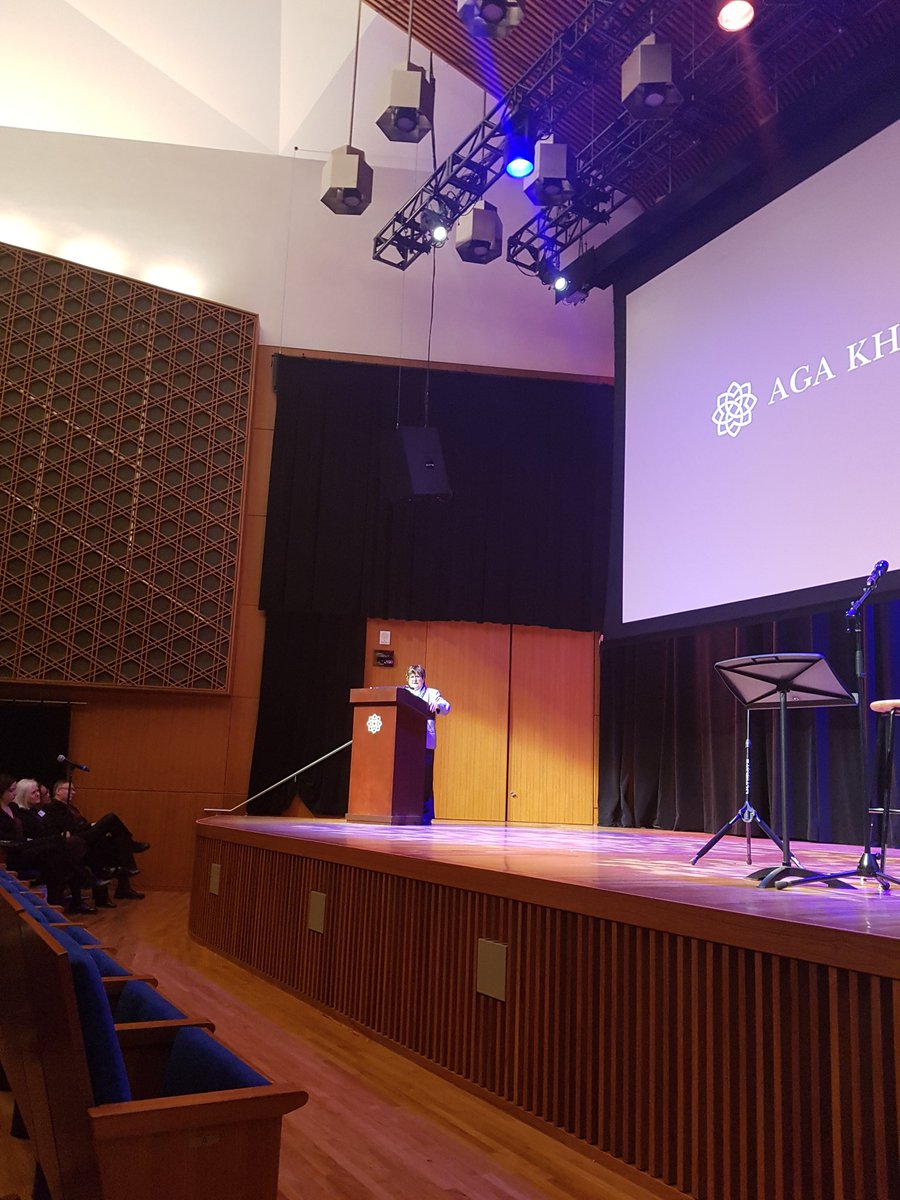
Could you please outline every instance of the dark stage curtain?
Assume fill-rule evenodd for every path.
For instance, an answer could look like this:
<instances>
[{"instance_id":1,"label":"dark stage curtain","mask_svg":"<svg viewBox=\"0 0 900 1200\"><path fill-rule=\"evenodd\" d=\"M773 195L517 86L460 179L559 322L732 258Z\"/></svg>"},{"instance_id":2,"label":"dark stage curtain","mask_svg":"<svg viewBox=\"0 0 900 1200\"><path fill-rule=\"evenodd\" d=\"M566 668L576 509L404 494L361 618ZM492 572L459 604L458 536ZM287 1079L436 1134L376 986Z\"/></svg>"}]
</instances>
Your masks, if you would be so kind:
<instances>
[{"instance_id":1,"label":"dark stage curtain","mask_svg":"<svg viewBox=\"0 0 900 1200\"><path fill-rule=\"evenodd\" d=\"M849 691L856 692L855 644L842 613L827 613L738 627L719 627L692 634L635 643L609 642L603 646L599 808L599 824L713 832L724 824L744 802L746 712L714 671L715 661L753 654L821 652ZM788 766L792 805L791 836L797 839L862 844L869 799L861 783L859 722L857 708L792 709L788 713ZM869 699L900 695L900 602L887 602L864 609L863 628ZM780 815L771 812L778 795L777 713L751 712L751 801L764 820L780 830ZM876 751L875 720L869 717L870 760Z\"/></svg>"},{"instance_id":2,"label":"dark stage curtain","mask_svg":"<svg viewBox=\"0 0 900 1200\"><path fill-rule=\"evenodd\" d=\"M267 619L260 707L251 779L251 795L350 738L349 689L362 683L366 617L480 621L589 630L602 628L608 551L612 429L612 388L432 370L429 380L429 424L438 429L453 497L450 501L417 500L391 504L384 497L385 444L398 422L407 426L424 423L425 371L277 356L276 365L277 406L261 594ZM349 755L345 752L300 779L300 797L320 816L346 811ZM283 812L295 789L289 784L252 805L256 812Z\"/></svg>"},{"instance_id":3,"label":"dark stage curtain","mask_svg":"<svg viewBox=\"0 0 900 1200\"><path fill-rule=\"evenodd\" d=\"M0 727L3 731L2 758L0 769L20 778L34 778L50 787L67 773L64 765L57 762L58 754L69 754L70 706L64 703L5 701L0 703Z\"/></svg>"},{"instance_id":4,"label":"dark stage curtain","mask_svg":"<svg viewBox=\"0 0 900 1200\"><path fill-rule=\"evenodd\" d=\"M250 785L251 796L351 739L352 718L348 698L350 688L362 686L366 619L271 612L267 614L261 693ZM338 816L346 813L349 784L349 750L344 750L292 781L250 804L247 811L259 815L278 815L289 806L295 792L317 816Z\"/></svg>"},{"instance_id":5,"label":"dark stage curtain","mask_svg":"<svg viewBox=\"0 0 900 1200\"><path fill-rule=\"evenodd\" d=\"M602 629L609 533L612 391L610 387L431 371L429 423L438 429L453 497L447 504L431 500L389 504L382 498L383 445L397 423L399 393L401 424L423 424L424 371L277 357L277 408L263 573L262 608L271 611L385 616L399 619L480 621L584 630Z\"/></svg>"}]
</instances>

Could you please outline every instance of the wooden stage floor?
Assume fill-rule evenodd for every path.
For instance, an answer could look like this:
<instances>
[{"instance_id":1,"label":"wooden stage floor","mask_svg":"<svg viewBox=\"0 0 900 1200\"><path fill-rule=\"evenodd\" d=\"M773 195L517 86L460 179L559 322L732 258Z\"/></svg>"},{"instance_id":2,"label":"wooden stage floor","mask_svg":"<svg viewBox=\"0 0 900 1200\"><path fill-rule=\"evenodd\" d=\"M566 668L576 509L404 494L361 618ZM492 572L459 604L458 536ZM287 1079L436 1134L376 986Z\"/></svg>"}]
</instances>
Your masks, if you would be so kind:
<instances>
[{"instance_id":1,"label":"wooden stage floor","mask_svg":"<svg viewBox=\"0 0 900 1200\"><path fill-rule=\"evenodd\" d=\"M767 838L752 838L752 866L746 864L746 838L728 834L694 866L690 860L709 838L706 834L637 829L438 823L429 828L356 824L344 820L260 817L211 817L198 822L223 836L278 845L281 852L294 852L493 895L510 897L574 912L743 947L900 979L900 887L884 893L873 880L852 879L846 889L806 883L786 890L760 889L749 872L781 864L781 853ZM855 869L862 848L793 841L792 851L804 868L830 873ZM885 869L900 878L900 851L892 861L890 848Z\"/></svg>"}]
</instances>

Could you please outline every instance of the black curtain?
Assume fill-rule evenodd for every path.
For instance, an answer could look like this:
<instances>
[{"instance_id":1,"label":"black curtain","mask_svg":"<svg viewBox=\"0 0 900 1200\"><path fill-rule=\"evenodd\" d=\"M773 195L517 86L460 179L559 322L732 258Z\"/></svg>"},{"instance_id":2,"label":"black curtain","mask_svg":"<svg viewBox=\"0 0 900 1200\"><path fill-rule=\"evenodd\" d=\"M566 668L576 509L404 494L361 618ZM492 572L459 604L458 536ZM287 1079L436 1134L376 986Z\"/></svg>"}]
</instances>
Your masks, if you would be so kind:
<instances>
[{"instance_id":1,"label":"black curtain","mask_svg":"<svg viewBox=\"0 0 900 1200\"><path fill-rule=\"evenodd\" d=\"M267 614L261 693L250 785L251 796L351 739L352 717L347 696L352 687L362 686L366 623L364 618L271 612ZM324 762L248 805L248 811L260 815L278 815L289 806L295 792L317 816L339 816L346 812L349 783L349 750L344 750Z\"/></svg>"},{"instance_id":2,"label":"black curtain","mask_svg":"<svg viewBox=\"0 0 900 1200\"><path fill-rule=\"evenodd\" d=\"M423 424L426 377L423 371L278 356L276 371L277 408L263 573L262 606L266 611L393 617L399 619L482 621L586 630L602 629L609 536L612 388L432 370L429 382L429 423L438 429L453 497L447 504L431 500L390 504L382 497L383 445L398 422L410 425Z\"/></svg>"},{"instance_id":3,"label":"black curtain","mask_svg":"<svg viewBox=\"0 0 900 1200\"><path fill-rule=\"evenodd\" d=\"M260 705L251 779L251 795L351 738L348 690L362 684L366 618L484 621L588 630L602 628L609 538L612 423L611 387L455 372L417 370L277 356L275 368L277 404L261 592L266 628ZM429 424L438 429L453 497L449 502L422 499L392 504L384 497L385 444L397 424L424 424L426 388ZM346 751L299 779L300 798L318 815L338 815L346 811L349 756ZM292 782L251 805L255 812L283 812L295 790Z\"/></svg>"},{"instance_id":4,"label":"black curtain","mask_svg":"<svg viewBox=\"0 0 900 1200\"><path fill-rule=\"evenodd\" d=\"M34 778L51 788L55 780L65 777L65 765L57 762L58 754L69 755L70 708L68 704L55 702L3 701L0 705L0 727L2 731L2 759L0 769L20 778Z\"/></svg>"},{"instance_id":5,"label":"black curtain","mask_svg":"<svg viewBox=\"0 0 900 1200\"><path fill-rule=\"evenodd\" d=\"M737 627L719 627L671 638L604 644L602 660L602 704L600 734L600 824L714 832L744 803L746 712L713 670L715 661L752 654L808 652L822 653L849 692L856 691L855 644L843 613L820 613ZM788 762L792 807L792 838L862 844L870 798L863 789L858 710L851 707L788 711ZM869 699L900 694L900 602L873 604L863 612L863 647L867 670ZM780 829L780 815L771 811L777 793L777 714L757 711L750 714L752 803L763 818ZM874 718L867 716L871 757L878 744Z\"/></svg>"}]
</instances>

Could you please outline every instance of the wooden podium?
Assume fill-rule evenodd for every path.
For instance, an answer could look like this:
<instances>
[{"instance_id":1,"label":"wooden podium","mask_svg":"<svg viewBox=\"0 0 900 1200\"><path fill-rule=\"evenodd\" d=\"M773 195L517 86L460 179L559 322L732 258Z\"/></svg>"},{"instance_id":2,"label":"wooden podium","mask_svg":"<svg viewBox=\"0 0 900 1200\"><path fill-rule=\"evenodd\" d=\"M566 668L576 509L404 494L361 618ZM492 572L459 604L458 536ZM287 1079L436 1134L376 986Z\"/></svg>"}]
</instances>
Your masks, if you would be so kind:
<instances>
[{"instance_id":1,"label":"wooden podium","mask_svg":"<svg viewBox=\"0 0 900 1200\"><path fill-rule=\"evenodd\" d=\"M423 815L426 722L431 715L427 704L404 687L370 687L351 690L349 699L353 709L352 751L348 809L346 817L348 821L393 824L421 824Z\"/></svg>"}]
</instances>

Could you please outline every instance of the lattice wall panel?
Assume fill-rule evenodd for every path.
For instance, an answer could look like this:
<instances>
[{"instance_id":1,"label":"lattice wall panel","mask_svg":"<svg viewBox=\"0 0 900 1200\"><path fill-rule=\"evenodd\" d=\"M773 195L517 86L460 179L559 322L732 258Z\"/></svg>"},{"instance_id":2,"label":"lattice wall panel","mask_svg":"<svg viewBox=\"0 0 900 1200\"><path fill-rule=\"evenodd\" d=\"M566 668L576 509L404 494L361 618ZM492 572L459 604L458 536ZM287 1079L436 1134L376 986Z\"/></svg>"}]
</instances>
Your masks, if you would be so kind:
<instances>
[{"instance_id":1,"label":"lattice wall panel","mask_svg":"<svg viewBox=\"0 0 900 1200\"><path fill-rule=\"evenodd\" d=\"M235 603L243 477L256 328L252 315L16 248L0 245L0 582L0 678L10 680L226 691Z\"/></svg>"}]
</instances>

